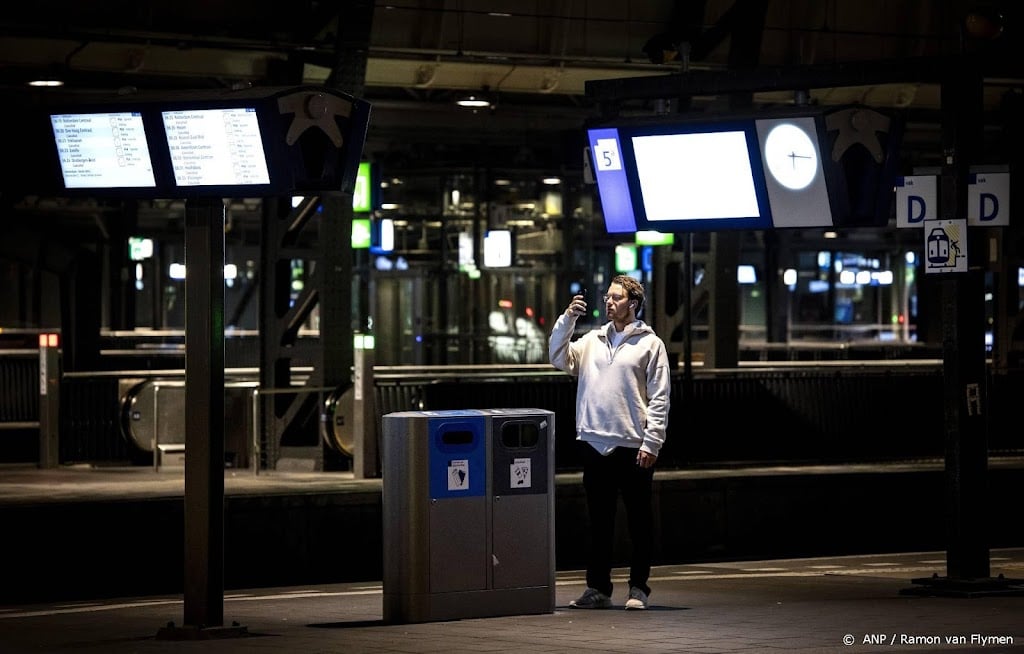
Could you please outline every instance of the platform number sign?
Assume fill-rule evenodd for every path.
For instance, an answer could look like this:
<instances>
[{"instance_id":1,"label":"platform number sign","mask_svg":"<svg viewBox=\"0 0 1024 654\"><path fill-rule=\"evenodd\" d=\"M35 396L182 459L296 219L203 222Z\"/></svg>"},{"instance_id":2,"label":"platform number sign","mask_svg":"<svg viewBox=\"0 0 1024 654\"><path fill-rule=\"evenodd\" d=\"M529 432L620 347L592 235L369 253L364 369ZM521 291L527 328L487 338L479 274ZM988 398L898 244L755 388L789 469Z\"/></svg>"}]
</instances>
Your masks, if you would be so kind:
<instances>
[{"instance_id":1,"label":"platform number sign","mask_svg":"<svg viewBox=\"0 0 1024 654\"><path fill-rule=\"evenodd\" d=\"M596 147L594 153L595 165L599 171L607 171L622 170L622 165L617 140L613 138L600 138L596 140Z\"/></svg>"}]
</instances>

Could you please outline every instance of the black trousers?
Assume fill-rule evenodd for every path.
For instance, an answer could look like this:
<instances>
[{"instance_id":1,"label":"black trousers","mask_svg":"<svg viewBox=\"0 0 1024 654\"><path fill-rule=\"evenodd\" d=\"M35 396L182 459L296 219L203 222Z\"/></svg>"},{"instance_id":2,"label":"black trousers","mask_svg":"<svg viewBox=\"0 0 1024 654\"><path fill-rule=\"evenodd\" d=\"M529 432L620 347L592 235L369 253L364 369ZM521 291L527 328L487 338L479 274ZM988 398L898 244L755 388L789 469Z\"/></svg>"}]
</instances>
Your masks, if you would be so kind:
<instances>
[{"instance_id":1,"label":"black trousers","mask_svg":"<svg viewBox=\"0 0 1024 654\"><path fill-rule=\"evenodd\" d=\"M610 455L602 456L589 443L578 442L583 449L583 481L588 509L589 533L587 556L587 585L611 596L613 588L611 572L613 562L616 515L620 493L624 504L631 546L629 585L650 594L648 583L651 568L653 529L652 484L654 468L641 468L636 462L637 449L617 447Z\"/></svg>"}]
</instances>

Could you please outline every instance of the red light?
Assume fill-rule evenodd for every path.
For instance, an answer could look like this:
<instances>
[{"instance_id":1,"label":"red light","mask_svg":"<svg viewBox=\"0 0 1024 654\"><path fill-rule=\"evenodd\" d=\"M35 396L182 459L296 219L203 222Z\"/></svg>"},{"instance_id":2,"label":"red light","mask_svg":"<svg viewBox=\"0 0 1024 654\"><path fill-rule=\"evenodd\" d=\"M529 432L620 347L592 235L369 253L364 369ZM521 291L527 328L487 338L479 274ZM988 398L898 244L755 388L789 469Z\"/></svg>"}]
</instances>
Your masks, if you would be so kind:
<instances>
[{"instance_id":1,"label":"red light","mask_svg":"<svg viewBox=\"0 0 1024 654\"><path fill-rule=\"evenodd\" d=\"M531 318L534 316L534 312L532 308L533 307L526 307L524 311L526 316Z\"/></svg>"},{"instance_id":2,"label":"red light","mask_svg":"<svg viewBox=\"0 0 1024 654\"><path fill-rule=\"evenodd\" d=\"M59 335L55 333L48 333L50 334L41 333L39 336L39 348L52 347L54 348L59 347Z\"/></svg>"},{"instance_id":3,"label":"red light","mask_svg":"<svg viewBox=\"0 0 1024 654\"><path fill-rule=\"evenodd\" d=\"M512 301L507 299L503 299L498 301L498 306L505 309L509 309L513 307Z\"/></svg>"},{"instance_id":4,"label":"red light","mask_svg":"<svg viewBox=\"0 0 1024 654\"><path fill-rule=\"evenodd\" d=\"M904 324L905 322L905 317L903 314L899 314L898 317L898 323L900 324Z\"/></svg>"}]
</instances>

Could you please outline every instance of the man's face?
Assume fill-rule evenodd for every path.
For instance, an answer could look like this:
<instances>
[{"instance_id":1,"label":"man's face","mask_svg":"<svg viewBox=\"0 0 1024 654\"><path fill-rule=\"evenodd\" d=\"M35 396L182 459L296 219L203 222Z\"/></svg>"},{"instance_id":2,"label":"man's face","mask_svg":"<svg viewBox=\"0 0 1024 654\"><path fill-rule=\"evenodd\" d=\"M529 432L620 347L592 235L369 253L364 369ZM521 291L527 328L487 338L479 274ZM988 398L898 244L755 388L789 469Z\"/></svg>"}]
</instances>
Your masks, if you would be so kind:
<instances>
[{"instance_id":1,"label":"man's face","mask_svg":"<svg viewBox=\"0 0 1024 654\"><path fill-rule=\"evenodd\" d=\"M627 322L630 318L630 300L624 288L619 284L610 284L604 298L605 307L607 319L616 322Z\"/></svg>"}]
</instances>

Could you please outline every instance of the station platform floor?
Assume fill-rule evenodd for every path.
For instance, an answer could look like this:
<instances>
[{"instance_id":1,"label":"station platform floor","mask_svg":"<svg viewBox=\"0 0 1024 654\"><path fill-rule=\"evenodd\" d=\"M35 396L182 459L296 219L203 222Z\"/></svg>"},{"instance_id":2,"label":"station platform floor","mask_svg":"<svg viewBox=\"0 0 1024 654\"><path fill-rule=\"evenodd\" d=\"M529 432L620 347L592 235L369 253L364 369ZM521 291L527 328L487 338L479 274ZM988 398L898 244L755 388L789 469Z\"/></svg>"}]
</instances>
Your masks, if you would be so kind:
<instances>
[{"instance_id":1,"label":"station platform floor","mask_svg":"<svg viewBox=\"0 0 1024 654\"><path fill-rule=\"evenodd\" d=\"M163 467L157 470L146 466L107 466L92 464L63 465L52 468L40 468L33 464L0 465L0 505L39 504L73 502L99 502L113 499L180 498L184 493L184 469L180 466ZM379 492L383 483L380 478L356 478L352 472L255 471L245 468L227 468L224 477L224 496L304 494L323 492ZM821 476L884 473L893 475L924 472L941 473L944 465L940 459L907 462L779 465L697 468L682 470L657 469L655 480L696 480L777 476ZM991 457L987 464L989 470L1024 470L1024 456ZM556 485L578 485L582 473L558 473L555 479Z\"/></svg>"},{"instance_id":2,"label":"station platform floor","mask_svg":"<svg viewBox=\"0 0 1024 654\"><path fill-rule=\"evenodd\" d=\"M232 653L283 652L374 654L428 652L493 652L750 653L985 652L1024 652L1024 587L1006 583L1000 589L972 596L920 592L930 587L914 581L945 574L946 555L942 551L841 557L662 566L652 570L650 607L645 611L624 611L626 569L616 569L613 609L581 610L568 607L585 586L581 570L556 573L556 606L554 612L398 624L382 621L382 586L378 583L311 585L226 592L223 597L223 624L200 628L183 624L183 596L128 597L65 603L0 606L0 650L6 654L52 652L112 654L174 652ZM991 551L991 575L1011 581L1024 575L1024 548Z\"/></svg>"},{"instance_id":3,"label":"station platform floor","mask_svg":"<svg viewBox=\"0 0 1024 654\"><path fill-rule=\"evenodd\" d=\"M948 579L946 551L932 550L825 557L690 563L658 566L652 571L650 607L647 611L624 611L627 569L616 569L613 609L587 611L568 607L586 586L582 569L557 569L555 611L529 614L401 624L384 622L382 582L368 581L226 589L223 594L223 623L202 628L184 623L185 598L182 594L90 595L87 587L73 600L0 603L0 653L54 652L108 654L166 652L238 653L242 652L373 653L455 652L682 652L711 653L1024 652L1024 547L1003 547L990 550L990 575L982 579ZM49 504L95 506L110 500L180 498L185 488L181 469L113 468L70 466L47 470L30 467L0 467L0 506L34 514ZM329 492L372 494L380 491L380 479L356 479L349 473L261 472L226 470L225 493L228 497L317 494ZM784 466L760 469L659 472L662 477L776 476L787 472ZM800 475L855 475L861 467L800 467ZM888 472L941 471L941 462L887 465ZM4 577L34 575L31 568L18 570L19 560L6 558ZM859 519L848 526L848 536L878 527ZM578 474L558 475L557 485L578 486ZM991 461L991 468L1020 468L1021 461Z\"/></svg>"}]
</instances>

